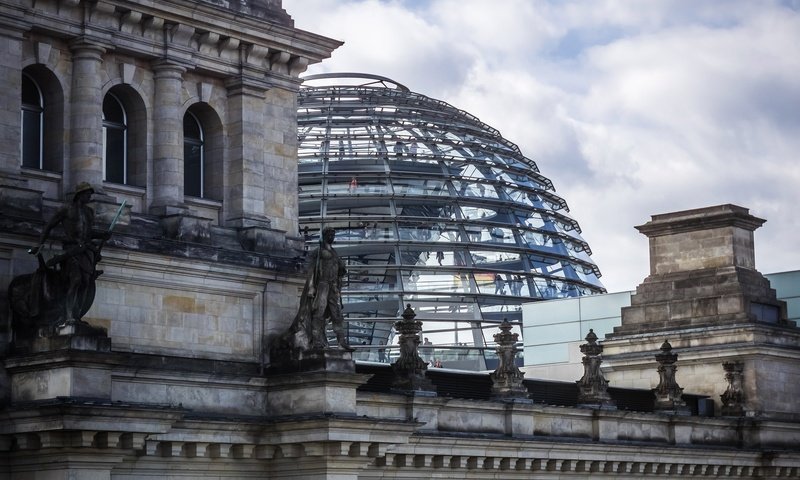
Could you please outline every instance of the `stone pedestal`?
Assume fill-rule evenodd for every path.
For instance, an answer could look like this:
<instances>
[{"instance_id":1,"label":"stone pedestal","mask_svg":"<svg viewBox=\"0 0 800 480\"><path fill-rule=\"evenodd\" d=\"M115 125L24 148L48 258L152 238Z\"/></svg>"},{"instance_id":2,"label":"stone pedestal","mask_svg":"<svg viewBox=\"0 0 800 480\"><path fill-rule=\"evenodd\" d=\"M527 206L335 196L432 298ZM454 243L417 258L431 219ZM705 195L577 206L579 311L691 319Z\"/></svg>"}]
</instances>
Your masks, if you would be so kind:
<instances>
[{"instance_id":1,"label":"stone pedestal","mask_svg":"<svg viewBox=\"0 0 800 480\"><path fill-rule=\"evenodd\" d=\"M720 396L728 387L722 375L722 363L734 359L741 360L746 377L754 379L743 386L748 403L748 414L797 418L792 401L800 397L800 329L786 319L786 303L778 300L768 281L754 267L753 231L765 221L750 215L747 209L731 204L653 216L651 221L636 228L650 238L650 274L631 297L631 306L622 309L622 323L603 341L606 377L617 387L654 388L659 378L652 366L652 359L666 336L680 353L681 384L687 393L708 395L716 400L716 411L720 411Z\"/></svg>"},{"instance_id":2,"label":"stone pedestal","mask_svg":"<svg viewBox=\"0 0 800 480\"><path fill-rule=\"evenodd\" d=\"M173 240L207 244L211 242L211 227L214 220L191 214L188 209L175 213L168 214L161 216L160 222L163 233L165 237ZM174 208L167 211L176 211Z\"/></svg>"},{"instance_id":3,"label":"stone pedestal","mask_svg":"<svg viewBox=\"0 0 800 480\"><path fill-rule=\"evenodd\" d=\"M292 374L279 375L270 377L267 383L267 415L279 417L294 415L319 414L327 414L351 416L356 414L356 389L368 380L370 375L329 371L315 371Z\"/></svg>"},{"instance_id":4,"label":"stone pedestal","mask_svg":"<svg viewBox=\"0 0 800 480\"><path fill-rule=\"evenodd\" d=\"M352 358L352 353L347 351L336 348L325 348L323 349L314 349L303 351L299 351L296 358L290 358L282 359L277 361L274 359L269 368L268 373L277 375L286 374L300 374L310 372L323 371L343 373L355 373L355 363Z\"/></svg>"},{"instance_id":5,"label":"stone pedestal","mask_svg":"<svg viewBox=\"0 0 800 480\"><path fill-rule=\"evenodd\" d=\"M35 355L7 358L5 362L11 385L11 399L13 403L56 399L60 397L74 397L111 400L111 367L104 362L105 354L89 351L70 349L48 352L41 352ZM86 339L75 336L65 336L57 339L65 345L83 346Z\"/></svg>"}]
</instances>

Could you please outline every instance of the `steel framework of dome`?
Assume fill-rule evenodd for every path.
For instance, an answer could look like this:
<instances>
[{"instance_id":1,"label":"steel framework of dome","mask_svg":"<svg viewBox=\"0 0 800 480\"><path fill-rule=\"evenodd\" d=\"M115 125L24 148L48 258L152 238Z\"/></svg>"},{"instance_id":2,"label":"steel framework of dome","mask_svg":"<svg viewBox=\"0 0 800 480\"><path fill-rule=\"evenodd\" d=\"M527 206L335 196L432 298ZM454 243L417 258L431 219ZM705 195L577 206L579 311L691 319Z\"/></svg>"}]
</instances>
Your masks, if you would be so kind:
<instances>
[{"instance_id":1,"label":"steel framework of dome","mask_svg":"<svg viewBox=\"0 0 800 480\"><path fill-rule=\"evenodd\" d=\"M436 356L444 357L446 367L485 369L486 328L495 328L505 317L519 325L521 319L520 303L604 292L588 243L581 238L579 224L569 216L566 202L554 192L553 185L517 147L479 119L444 102L415 93L388 78L362 74L325 74L306 77L298 98L298 130L300 225L309 248L313 248L324 225L336 228L336 249L349 266L342 293L351 344L364 346L359 358L384 361L384 349L375 347L391 341L391 328L406 304L411 303L425 328L424 335L436 339Z\"/></svg>"}]
</instances>

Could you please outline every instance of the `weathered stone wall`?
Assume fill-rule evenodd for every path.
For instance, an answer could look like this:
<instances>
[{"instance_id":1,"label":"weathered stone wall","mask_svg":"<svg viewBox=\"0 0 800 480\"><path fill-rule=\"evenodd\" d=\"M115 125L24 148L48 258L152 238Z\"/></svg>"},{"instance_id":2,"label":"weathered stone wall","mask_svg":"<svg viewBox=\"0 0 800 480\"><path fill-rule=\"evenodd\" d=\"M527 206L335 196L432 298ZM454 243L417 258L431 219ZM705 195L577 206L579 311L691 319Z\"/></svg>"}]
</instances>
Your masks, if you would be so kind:
<instances>
[{"instance_id":1,"label":"weathered stone wall","mask_svg":"<svg viewBox=\"0 0 800 480\"><path fill-rule=\"evenodd\" d=\"M115 350L168 354L193 357L221 358L258 361L263 330L268 326L274 329L287 324L294 314L293 302L285 299L296 298L298 283L255 269L246 270L236 266L206 264L184 259L173 259L144 254L109 252L105 256L103 266L105 272L100 281L94 305L84 318L92 324L108 328Z\"/></svg>"}]
</instances>

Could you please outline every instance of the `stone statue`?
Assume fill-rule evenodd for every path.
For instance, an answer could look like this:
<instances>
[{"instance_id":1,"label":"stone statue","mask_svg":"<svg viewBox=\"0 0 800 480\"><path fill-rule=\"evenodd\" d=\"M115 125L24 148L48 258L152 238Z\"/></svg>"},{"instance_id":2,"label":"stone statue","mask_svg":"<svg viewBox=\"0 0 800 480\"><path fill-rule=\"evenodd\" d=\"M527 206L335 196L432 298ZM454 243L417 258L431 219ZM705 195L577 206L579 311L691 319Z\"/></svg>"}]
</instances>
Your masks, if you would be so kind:
<instances>
[{"instance_id":1,"label":"stone statue","mask_svg":"<svg viewBox=\"0 0 800 480\"><path fill-rule=\"evenodd\" d=\"M77 186L72 201L58 210L44 228L37 246L28 251L37 256L40 265L35 273L16 277L9 286L9 297L13 314L14 331L17 337L34 335L36 327L62 327L84 324L81 319L91 306L94 299L96 278L101 274L95 267L101 258L100 252L106 240L110 238L112 225L108 232L93 231L94 211L88 205L94 190L88 183L83 182ZM53 229L61 225L63 232L63 252L45 262L41 250ZM124 201L117 216L124 206Z\"/></svg>"},{"instance_id":2,"label":"stone statue","mask_svg":"<svg viewBox=\"0 0 800 480\"><path fill-rule=\"evenodd\" d=\"M308 272L304 288L302 292L298 312L288 331L278 338L271 348L270 355L274 363L298 358L300 352L325 349L329 346L325 332L326 322L330 320L340 348L350 352L355 351L348 343L345 335L341 301L341 283L346 271L345 265L332 246L335 236L335 230L329 226L322 230L319 247L311 252Z\"/></svg>"}]
</instances>

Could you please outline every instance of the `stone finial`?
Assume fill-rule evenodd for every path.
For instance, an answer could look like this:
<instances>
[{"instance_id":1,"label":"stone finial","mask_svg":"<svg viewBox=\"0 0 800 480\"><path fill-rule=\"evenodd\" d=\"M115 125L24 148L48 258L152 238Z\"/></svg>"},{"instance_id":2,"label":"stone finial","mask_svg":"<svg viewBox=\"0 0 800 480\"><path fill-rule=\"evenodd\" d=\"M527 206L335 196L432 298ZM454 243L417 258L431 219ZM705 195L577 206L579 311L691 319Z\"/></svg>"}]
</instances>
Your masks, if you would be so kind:
<instances>
[{"instance_id":1,"label":"stone finial","mask_svg":"<svg viewBox=\"0 0 800 480\"><path fill-rule=\"evenodd\" d=\"M672 346L666 339L660 349L661 353L656 354L655 358L659 365L658 370L660 380L658 385L654 390L655 398L654 411L674 413L685 415L691 414L689 410L682 398L682 389L676 382L675 375L677 368L675 364L677 360L678 355L672 352Z\"/></svg>"},{"instance_id":2,"label":"stone finial","mask_svg":"<svg viewBox=\"0 0 800 480\"><path fill-rule=\"evenodd\" d=\"M435 386L424 376L427 369L427 363L419 356L418 349L420 342L419 334L422 329L422 322L415 319L416 315L410 304L408 304L402 315L402 319L395 322L394 327L399 336L399 358L391 365L394 372L393 388L409 392L435 392Z\"/></svg>"},{"instance_id":3,"label":"stone finial","mask_svg":"<svg viewBox=\"0 0 800 480\"><path fill-rule=\"evenodd\" d=\"M580 350L584 355L582 362L584 366L584 375L577 383L579 388L578 401L578 406L585 407L608 409L616 409L615 403L611 398L607 392L608 382L603 376L600 369L603 347L596 342L598 338L591 328L585 338L587 343L580 346Z\"/></svg>"},{"instance_id":4,"label":"stone finial","mask_svg":"<svg viewBox=\"0 0 800 480\"><path fill-rule=\"evenodd\" d=\"M726 391L720 396L723 404L721 411L722 416L743 416L745 412L744 406L745 402L743 384L743 372L744 366L743 362L736 361L722 363L725 371L725 378L728 383Z\"/></svg>"},{"instance_id":5,"label":"stone finial","mask_svg":"<svg viewBox=\"0 0 800 480\"><path fill-rule=\"evenodd\" d=\"M515 363L515 358L518 351L516 344L519 338L519 334L510 332L513 325L505 318L499 327L501 331L493 336L497 346L496 350L499 363L496 369L490 375L493 382L492 389L492 398L504 400L521 399L527 399L529 394L523 383L524 374Z\"/></svg>"}]
</instances>

